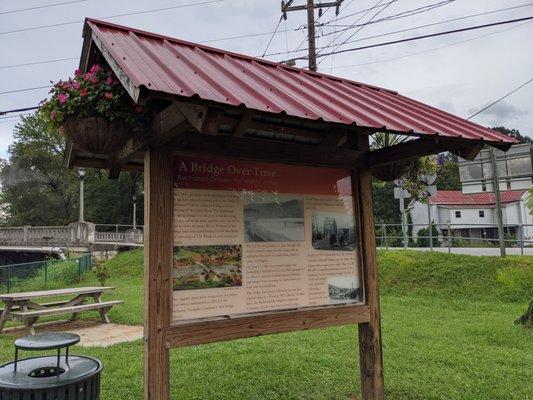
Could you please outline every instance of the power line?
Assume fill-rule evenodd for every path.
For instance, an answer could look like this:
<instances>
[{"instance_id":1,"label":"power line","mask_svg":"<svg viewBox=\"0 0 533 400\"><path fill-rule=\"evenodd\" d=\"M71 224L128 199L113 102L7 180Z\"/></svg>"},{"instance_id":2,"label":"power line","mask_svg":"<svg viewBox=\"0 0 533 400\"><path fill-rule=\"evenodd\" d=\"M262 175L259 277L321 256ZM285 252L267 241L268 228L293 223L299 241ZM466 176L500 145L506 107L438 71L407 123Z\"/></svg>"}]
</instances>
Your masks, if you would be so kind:
<instances>
[{"instance_id":1,"label":"power line","mask_svg":"<svg viewBox=\"0 0 533 400\"><path fill-rule=\"evenodd\" d=\"M394 35L394 34L406 32L418 29L430 27L440 25L445 23L458 21L475 17L487 15L491 14L515 9L524 7L533 6L533 3L529 3L521 5L479 13L458 17L437 22L428 24L420 25L412 27L380 34L373 35L364 37L358 39L347 41L346 44L358 42L376 38L384 37ZM297 52L295 51L288 52L279 52L266 54L266 56L270 56L287 54ZM319 49L322 49L330 47L334 47L336 45L330 45L319 47ZM302 49L297 51L303 51L308 49Z\"/></svg>"},{"instance_id":2,"label":"power line","mask_svg":"<svg viewBox=\"0 0 533 400\"><path fill-rule=\"evenodd\" d=\"M340 50L333 52L322 54L319 56L325 57L330 55L355 51L396 44L429 38L444 35L462 32L484 28L494 26L525 21L533 19L533 16L526 17L517 19L501 21L493 23L458 29L441 32L425 35L403 39L388 42L384 42L365 46ZM305 55L300 57L294 59L294 60L301 59L306 59Z\"/></svg>"},{"instance_id":3,"label":"power line","mask_svg":"<svg viewBox=\"0 0 533 400\"><path fill-rule=\"evenodd\" d=\"M469 120L490 108L499 102L503 100L516 92L533 81L533 77L527 81L500 98L494 101L485 107L468 117L467 120Z\"/></svg>"},{"instance_id":4,"label":"power line","mask_svg":"<svg viewBox=\"0 0 533 400\"><path fill-rule=\"evenodd\" d=\"M369 62L356 64L340 66L333 67L333 69L337 69L353 67L369 65L383 63L397 60L407 58L413 56L431 52L465 43L490 36L505 32L506 31L518 28L524 25L531 23L531 21L527 21L523 23L509 28L508 28L486 34L481 35L468 39L459 41L442 46L411 53L396 57Z\"/></svg>"},{"instance_id":5,"label":"power line","mask_svg":"<svg viewBox=\"0 0 533 400\"><path fill-rule=\"evenodd\" d=\"M370 8L359 18L350 26L352 26L356 24L362 19L373 9L377 8L383 0L378 0L378 1L374 6ZM331 46L335 40L335 39L328 43L327 47ZM396 1L398 0L392 0L389 4L389 5ZM320 54L320 50L319 53L317 54Z\"/></svg>"},{"instance_id":6,"label":"power line","mask_svg":"<svg viewBox=\"0 0 533 400\"><path fill-rule=\"evenodd\" d=\"M268 50L276 33L283 19L283 14L279 19L275 28L271 36L263 53L262 57L264 57L264 56Z\"/></svg>"},{"instance_id":7,"label":"power line","mask_svg":"<svg viewBox=\"0 0 533 400\"><path fill-rule=\"evenodd\" d=\"M391 2L386 6L380 10L377 11L369 20L353 33L333 50L333 53L346 43L349 40L359 32L366 26L378 15L394 3ZM328 57L326 56L320 60L319 64Z\"/></svg>"},{"instance_id":8,"label":"power line","mask_svg":"<svg viewBox=\"0 0 533 400\"><path fill-rule=\"evenodd\" d=\"M27 11L46 8L58 6L85 2L90 1L88 0L72 0L74 1L70 1L59 3L49 4L45 5L32 7L21 9L6 11L0 12L0 15L8 14Z\"/></svg>"},{"instance_id":9,"label":"power line","mask_svg":"<svg viewBox=\"0 0 533 400\"><path fill-rule=\"evenodd\" d=\"M32 106L34 107L28 107L16 109L8 110L4 111L0 111L0 116L3 115L5 115L11 113L23 112L33 110L39 109L41 107L37 106ZM2 117L5 118L7 117Z\"/></svg>"},{"instance_id":10,"label":"power line","mask_svg":"<svg viewBox=\"0 0 533 400\"><path fill-rule=\"evenodd\" d=\"M119 14L103 17L99 17L99 19L108 19L126 16L137 15L175 9L185 8L214 3L222 2L227 0L206 0L199 2L195 3L183 4L181 5L141 11ZM38 26L7 31L0 32L0 35L2 35L42 29L70 25L79 23L85 20L77 20L75 21L71 21L47 25Z\"/></svg>"},{"instance_id":11,"label":"power line","mask_svg":"<svg viewBox=\"0 0 533 400\"><path fill-rule=\"evenodd\" d=\"M322 36L327 36L332 35L336 33L341 32L362 26L367 25L390 21L398 19L410 17L418 14L428 12L441 7L449 4L456 0L445 0L440 2L431 4L426 6L413 9L387 16L377 20L372 20L366 23L357 25L350 25L346 28L340 29L339 30L326 33ZM391 3L387 3L387 7L393 3L394 1L389 2Z\"/></svg>"},{"instance_id":12,"label":"power line","mask_svg":"<svg viewBox=\"0 0 533 400\"><path fill-rule=\"evenodd\" d=\"M70 58L53 59L49 60L45 60L32 62L17 64L10 65L0 66L0 69L4 69L20 67L25 66L37 65L41 64L57 62L66 61L77 60L80 58L78 57L68 57Z\"/></svg>"},{"instance_id":13,"label":"power line","mask_svg":"<svg viewBox=\"0 0 533 400\"><path fill-rule=\"evenodd\" d=\"M0 96L2 94L7 94L21 92L36 90L47 88L49 88L52 86L50 85L46 85L44 86L40 86L27 88L21 89L12 90L4 91L0 92Z\"/></svg>"}]
</instances>

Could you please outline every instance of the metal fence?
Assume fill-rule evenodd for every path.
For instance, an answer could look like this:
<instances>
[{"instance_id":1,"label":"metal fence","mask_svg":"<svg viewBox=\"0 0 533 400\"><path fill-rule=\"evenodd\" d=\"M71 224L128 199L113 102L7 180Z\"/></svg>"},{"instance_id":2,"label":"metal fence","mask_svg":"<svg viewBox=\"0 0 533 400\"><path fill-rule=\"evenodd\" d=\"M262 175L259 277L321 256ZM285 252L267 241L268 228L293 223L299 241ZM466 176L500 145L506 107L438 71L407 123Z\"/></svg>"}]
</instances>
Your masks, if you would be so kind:
<instances>
[{"instance_id":1,"label":"metal fence","mask_svg":"<svg viewBox=\"0 0 533 400\"><path fill-rule=\"evenodd\" d=\"M430 230L429 224L403 224L399 223L387 224L382 223L375 226L377 246L384 248L419 248L424 247L433 250L433 248L447 248L449 253L454 248L462 247L493 248L498 248L500 241L497 224L479 224L433 223ZM505 235L502 239L506 248L520 248L520 254L524 255L524 249L533 248L533 224L521 224L504 226Z\"/></svg>"},{"instance_id":2,"label":"metal fence","mask_svg":"<svg viewBox=\"0 0 533 400\"><path fill-rule=\"evenodd\" d=\"M6 265L0 266L0 291L8 293L15 291L23 291L48 287L51 283L52 285L63 284L69 284L77 282L92 267L92 258L90 252L75 259L59 260L52 259L48 260L24 263Z\"/></svg>"}]
</instances>

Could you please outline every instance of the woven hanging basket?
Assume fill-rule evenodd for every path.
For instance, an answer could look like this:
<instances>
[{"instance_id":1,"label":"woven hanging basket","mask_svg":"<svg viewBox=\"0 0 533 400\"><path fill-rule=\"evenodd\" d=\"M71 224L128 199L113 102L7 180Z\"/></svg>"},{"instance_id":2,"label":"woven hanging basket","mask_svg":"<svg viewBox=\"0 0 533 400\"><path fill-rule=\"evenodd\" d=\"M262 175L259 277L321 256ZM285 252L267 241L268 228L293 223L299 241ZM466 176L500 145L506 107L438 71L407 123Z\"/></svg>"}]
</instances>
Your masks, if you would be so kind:
<instances>
[{"instance_id":1,"label":"woven hanging basket","mask_svg":"<svg viewBox=\"0 0 533 400\"><path fill-rule=\"evenodd\" d=\"M381 181L393 181L403 176L407 172L411 165L411 161L401 162L388 164L383 166L373 167L371 170L373 176Z\"/></svg>"},{"instance_id":2,"label":"woven hanging basket","mask_svg":"<svg viewBox=\"0 0 533 400\"><path fill-rule=\"evenodd\" d=\"M126 142L131 131L122 119L117 119L110 121L101 117L78 117L74 116L67 119L63 126L63 130L66 137L82 150L95 154L107 154L118 151Z\"/></svg>"}]
</instances>

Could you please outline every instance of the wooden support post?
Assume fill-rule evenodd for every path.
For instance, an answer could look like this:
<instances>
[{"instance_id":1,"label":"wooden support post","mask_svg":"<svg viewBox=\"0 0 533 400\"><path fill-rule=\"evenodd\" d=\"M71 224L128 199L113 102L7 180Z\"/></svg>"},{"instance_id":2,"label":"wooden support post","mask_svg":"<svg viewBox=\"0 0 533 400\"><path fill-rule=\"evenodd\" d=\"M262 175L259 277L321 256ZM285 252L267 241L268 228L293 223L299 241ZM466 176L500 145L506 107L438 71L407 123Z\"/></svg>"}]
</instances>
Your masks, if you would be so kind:
<instances>
[{"instance_id":1,"label":"wooden support post","mask_svg":"<svg viewBox=\"0 0 533 400\"><path fill-rule=\"evenodd\" d=\"M372 175L369 167L364 167L356 170L352 180L354 185L354 199L357 227L359 231L359 246L362 277L366 303L370 309L370 322L358 324L359 334L360 369L361 377L361 391L363 400L382 400L384 396L382 351L378 275L373 207L372 186ZM368 145L368 139L359 145Z\"/></svg>"},{"instance_id":2,"label":"wooden support post","mask_svg":"<svg viewBox=\"0 0 533 400\"><path fill-rule=\"evenodd\" d=\"M172 236L173 214L173 175L172 156L167 150L161 149L148 149L145 154L145 172L144 176L145 194L145 252L144 269L145 273L144 350L144 386L145 400L169 400L169 352L165 345L165 329L170 325L171 311L171 277L173 240Z\"/></svg>"}]
</instances>

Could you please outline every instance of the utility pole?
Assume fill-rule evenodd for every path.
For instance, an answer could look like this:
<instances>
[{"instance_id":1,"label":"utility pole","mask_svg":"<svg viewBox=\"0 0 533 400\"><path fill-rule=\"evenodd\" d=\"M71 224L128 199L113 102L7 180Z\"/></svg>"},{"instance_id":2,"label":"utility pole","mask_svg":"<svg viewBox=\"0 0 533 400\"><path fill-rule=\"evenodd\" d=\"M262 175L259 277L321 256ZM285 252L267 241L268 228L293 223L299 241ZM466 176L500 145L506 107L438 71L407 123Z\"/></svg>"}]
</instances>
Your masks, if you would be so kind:
<instances>
[{"instance_id":1,"label":"utility pole","mask_svg":"<svg viewBox=\"0 0 533 400\"><path fill-rule=\"evenodd\" d=\"M289 0L286 2L282 0L281 5L281 10L283 14L283 18L287 20L287 12L292 11L307 10L308 45L308 52L309 70L313 71L317 71L316 54L315 22L314 10L318 8L321 17L323 8L336 7L336 15L338 15L340 6L344 0L338 0L330 2L314 4L314 0L308 0L306 5L291 6L294 0Z\"/></svg>"},{"instance_id":2,"label":"utility pole","mask_svg":"<svg viewBox=\"0 0 533 400\"><path fill-rule=\"evenodd\" d=\"M489 152L490 156L492 171L493 188L495 197L496 207L496 214L498 227L498 231L500 251L501 257L506 257L505 238L504 233L503 220L503 216L501 202L501 197L499 185L499 180L496 161L493 148L490 148Z\"/></svg>"}]
</instances>

